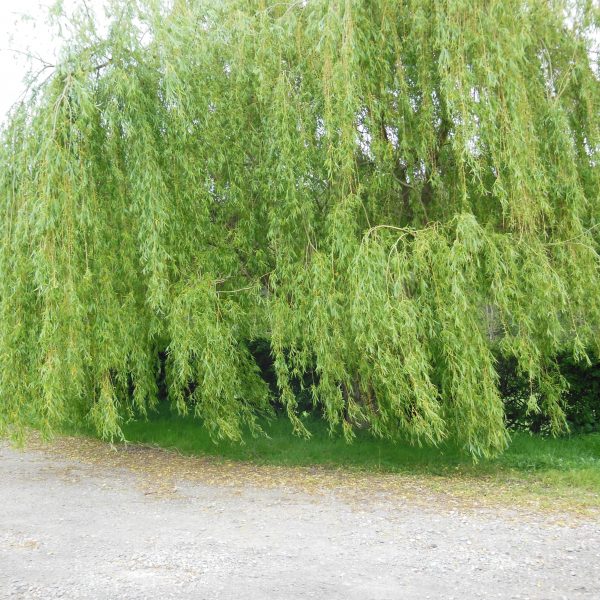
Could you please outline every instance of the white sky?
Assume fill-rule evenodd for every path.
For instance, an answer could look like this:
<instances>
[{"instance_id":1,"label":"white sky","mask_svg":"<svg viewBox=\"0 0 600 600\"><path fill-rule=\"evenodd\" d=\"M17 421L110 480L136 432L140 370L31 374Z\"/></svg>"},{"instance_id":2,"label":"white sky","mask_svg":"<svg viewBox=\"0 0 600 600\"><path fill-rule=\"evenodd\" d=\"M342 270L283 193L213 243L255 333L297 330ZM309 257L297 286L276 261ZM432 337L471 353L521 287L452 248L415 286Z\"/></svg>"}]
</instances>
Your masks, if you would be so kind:
<instances>
[{"instance_id":1,"label":"white sky","mask_svg":"<svg viewBox=\"0 0 600 600\"><path fill-rule=\"evenodd\" d=\"M18 52L31 52L52 63L57 49L56 42L46 24L48 11L51 6L55 4L56 0L0 0L0 122L3 121L10 107L19 99L25 88L23 80L29 65L29 59ZM86 0L88 7L97 14L102 12L104 0ZM62 4L68 9L81 3L76 0L63 0Z\"/></svg>"},{"instance_id":2,"label":"white sky","mask_svg":"<svg viewBox=\"0 0 600 600\"><path fill-rule=\"evenodd\" d=\"M23 91L24 87L22 80L28 66L27 58L13 51L14 50L25 52L29 49L33 49L52 63L53 56L51 39L48 31L41 23L37 24L32 21L25 21L23 15L28 14L39 20L53 0L42 0L42 7L39 0L2 0L0 6L0 120L3 120L8 110L16 101Z\"/></svg>"}]
</instances>

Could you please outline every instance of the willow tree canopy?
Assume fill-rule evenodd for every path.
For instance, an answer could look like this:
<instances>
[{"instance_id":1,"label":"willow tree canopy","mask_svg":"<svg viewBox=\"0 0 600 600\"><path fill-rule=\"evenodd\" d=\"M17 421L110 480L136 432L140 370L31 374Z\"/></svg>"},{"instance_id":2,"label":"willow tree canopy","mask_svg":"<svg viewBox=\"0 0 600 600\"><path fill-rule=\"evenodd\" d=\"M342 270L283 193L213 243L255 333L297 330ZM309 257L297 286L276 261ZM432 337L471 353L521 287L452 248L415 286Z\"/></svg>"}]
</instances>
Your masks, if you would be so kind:
<instances>
[{"instance_id":1,"label":"willow tree canopy","mask_svg":"<svg viewBox=\"0 0 600 600\"><path fill-rule=\"evenodd\" d=\"M564 425L556 357L567 352L581 360L598 351L600 327L600 196L600 81L592 46L600 15L593 2L534 0L248 0L137 2L113 2L108 30L101 36L84 8L72 21L60 62L38 77L25 101L15 108L2 134L0 154L0 429L18 431L33 420L50 429L63 422L90 419L104 437L119 436L121 419L142 415L157 402L158 353L166 353L165 374L169 398L180 411L193 411L216 437L238 438L243 426L257 427L257 416L270 409L270 392L248 347L250 340L269 340L281 401L298 432L304 433L293 391L298 381L310 386L315 405L329 423L351 437L354 423L368 424L375 435L433 443L452 437L474 455L492 455L507 444L503 405L497 390L496 357L512 357L532 384L531 410L547 413L556 431Z\"/></svg>"}]
</instances>

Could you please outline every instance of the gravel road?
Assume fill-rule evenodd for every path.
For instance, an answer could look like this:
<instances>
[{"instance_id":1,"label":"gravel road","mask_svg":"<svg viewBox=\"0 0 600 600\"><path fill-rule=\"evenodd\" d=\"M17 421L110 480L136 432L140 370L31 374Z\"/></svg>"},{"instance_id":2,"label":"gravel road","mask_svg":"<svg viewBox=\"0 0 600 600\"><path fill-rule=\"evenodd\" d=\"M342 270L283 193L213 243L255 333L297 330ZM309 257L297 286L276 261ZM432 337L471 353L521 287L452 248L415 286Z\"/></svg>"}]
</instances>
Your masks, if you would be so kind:
<instances>
[{"instance_id":1,"label":"gravel road","mask_svg":"<svg viewBox=\"0 0 600 600\"><path fill-rule=\"evenodd\" d=\"M334 489L321 494L307 492L288 486L233 485L181 478L170 490L139 484L145 460L141 450L139 470L114 466L103 467L37 450L17 451L0 442L0 598L45 599L249 599L288 600L309 598L350 600L405 599L600 598L600 523L591 519L557 523L555 518L514 510L474 509L389 499L374 492L351 500Z\"/></svg>"}]
</instances>

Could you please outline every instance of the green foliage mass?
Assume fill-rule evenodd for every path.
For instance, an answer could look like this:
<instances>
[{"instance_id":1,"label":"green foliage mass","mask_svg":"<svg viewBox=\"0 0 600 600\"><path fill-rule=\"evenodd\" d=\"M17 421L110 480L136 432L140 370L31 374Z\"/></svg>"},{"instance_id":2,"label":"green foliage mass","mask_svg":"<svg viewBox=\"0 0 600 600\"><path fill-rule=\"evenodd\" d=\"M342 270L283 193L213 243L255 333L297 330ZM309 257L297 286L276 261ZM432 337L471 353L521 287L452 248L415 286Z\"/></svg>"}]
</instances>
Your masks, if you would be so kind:
<instances>
[{"instance_id":1,"label":"green foliage mass","mask_svg":"<svg viewBox=\"0 0 600 600\"><path fill-rule=\"evenodd\" d=\"M122 419L143 414L157 403L158 353L166 352L165 377L169 398L179 411L196 413L215 438L239 439L244 426L258 428L257 416L270 410L270 394L247 344L265 338L271 346L278 390L297 433L307 433L298 414L295 387L311 373L308 392L330 426L352 437L355 426L367 424L375 435L429 444L452 438L475 456L495 454L507 445L504 408L499 394L495 355L511 358L531 384L530 409L547 415L555 432L565 425L561 397L565 383L555 364L559 353L581 360L598 351L600 325L599 226L600 208L600 78L591 48L600 17L594 2L533 0L242 0L158 2L112 2L107 33L101 36L85 8L69 21L56 17L67 38L59 65L44 71L2 131L0 157L0 429L18 431L33 418L50 431L62 422L89 419L104 437L120 436Z\"/></svg>"}]
</instances>

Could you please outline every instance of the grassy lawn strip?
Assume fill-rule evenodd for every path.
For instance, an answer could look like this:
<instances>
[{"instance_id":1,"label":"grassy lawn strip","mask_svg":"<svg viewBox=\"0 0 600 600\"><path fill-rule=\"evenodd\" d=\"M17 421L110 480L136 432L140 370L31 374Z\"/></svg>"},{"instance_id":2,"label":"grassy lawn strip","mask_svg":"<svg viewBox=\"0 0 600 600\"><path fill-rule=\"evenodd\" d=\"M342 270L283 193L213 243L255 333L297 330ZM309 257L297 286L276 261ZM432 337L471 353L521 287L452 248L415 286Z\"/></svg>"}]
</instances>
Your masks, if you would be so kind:
<instances>
[{"instance_id":1,"label":"grassy lawn strip","mask_svg":"<svg viewBox=\"0 0 600 600\"><path fill-rule=\"evenodd\" d=\"M452 482L452 492L469 496L471 488L474 494L480 488L471 484L486 482L493 493L504 487L508 499L519 496L537 499L539 505L552 505L556 499L563 508L600 508L600 433L584 434L558 438L550 438L514 432L509 450L496 459L474 463L470 457L449 445L441 448L421 447L375 439L361 431L352 445L339 436L330 436L324 422L308 417L306 423L313 436L308 442L291 434L291 424L283 417L263 425L269 437L252 438L248 435L243 444L227 442L213 443L204 428L194 419L159 413L147 421L134 421L125 425L124 432L128 442L150 444L173 449L187 455L211 456L236 461L248 461L256 464L293 467L319 466L369 472L427 476L434 486L442 489Z\"/></svg>"}]
</instances>

